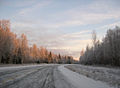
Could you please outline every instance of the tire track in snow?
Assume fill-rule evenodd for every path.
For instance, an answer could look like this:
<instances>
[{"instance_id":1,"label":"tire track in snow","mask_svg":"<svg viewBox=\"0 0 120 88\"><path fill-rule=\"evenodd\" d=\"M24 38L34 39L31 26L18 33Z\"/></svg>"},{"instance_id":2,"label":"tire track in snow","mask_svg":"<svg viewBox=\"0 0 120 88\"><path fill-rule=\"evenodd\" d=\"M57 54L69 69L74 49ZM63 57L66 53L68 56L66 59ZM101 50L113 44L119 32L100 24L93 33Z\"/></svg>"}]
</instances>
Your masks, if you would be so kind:
<instances>
[{"instance_id":1,"label":"tire track in snow","mask_svg":"<svg viewBox=\"0 0 120 88\"><path fill-rule=\"evenodd\" d=\"M44 69L44 67L40 68L38 70L38 68L34 70L28 69L25 70L25 69L14 73L13 76L14 76L16 77L10 79L9 77L11 76L8 76L8 78L1 80L5 83L2 83L0 84L0 88L6 88L11 85L15 84L27 77L28 77L33 74L36 73L40 70ZM20 71L22 74L18 76L16 76L15 75L19 73ZM33 69L33 68L32 67L32 69ZM7 81L7 79L8 79L8 80Z\"/></svg>"}]
</instances>

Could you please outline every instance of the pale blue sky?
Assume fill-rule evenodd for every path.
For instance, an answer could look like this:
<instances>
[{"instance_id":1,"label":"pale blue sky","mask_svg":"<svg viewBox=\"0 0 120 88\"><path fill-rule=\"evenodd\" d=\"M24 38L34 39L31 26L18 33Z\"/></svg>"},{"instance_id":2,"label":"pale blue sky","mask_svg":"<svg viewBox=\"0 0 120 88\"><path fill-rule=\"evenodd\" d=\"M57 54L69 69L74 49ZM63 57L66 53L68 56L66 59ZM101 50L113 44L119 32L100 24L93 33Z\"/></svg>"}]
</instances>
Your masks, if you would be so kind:
<instances>
[{"instance_id":1,"label":"pale blue sky","mask_svg":"<svg viewBox=\"0 0 120 88\"><path fill-rule=\"evenodd\" d=\"M120 26L120 0L0 0L0 19L9 19L11 22L11 30L19 35L22 33L24 33L27 35L28 39L30 45L34 43L35 43L39 46L43 46L57 53L59 53L71 55L75 58L79 58L80 54L80 50L86 46L88 44L90 44L91 40L91 34L92 30L96 30L99 39L101 39L105 34L107 29L110 28L114 28L116 24L117 25Z\"/></svg>"}]
</instances>

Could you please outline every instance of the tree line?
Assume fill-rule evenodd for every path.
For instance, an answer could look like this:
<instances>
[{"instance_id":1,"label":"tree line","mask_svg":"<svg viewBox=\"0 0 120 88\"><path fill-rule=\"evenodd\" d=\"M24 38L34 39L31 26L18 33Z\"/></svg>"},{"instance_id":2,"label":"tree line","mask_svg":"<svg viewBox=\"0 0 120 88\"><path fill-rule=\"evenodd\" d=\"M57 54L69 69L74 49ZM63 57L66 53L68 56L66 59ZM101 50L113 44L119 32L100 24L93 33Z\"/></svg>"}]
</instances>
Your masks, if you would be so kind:
<instances>
[{"instance_id":1,"label":"tree line","mask_svg":"<svg viewBox=\"0 0 120 88\"><path fill-rule=\"evenodd\" d=\"M93 45L91 48L88 44L85 51L83 49L81 52L80 60L79 60L81 64L86 64L91 65L95 64L100 65L98 64L103 65L109 65L116 66L120 66L120 27L117 26L113 29L109 29L106 34L104 38L103 38L101 43L97 38L96 32L94 31L93 30L92 37L92 41Z\"/></svg>"},{"instance_id":2,"label":"tree line","mask_svg":"<svg viewBox=\"0 0 120 88\"><path fill-rule=\"evenodd\" d=\"M0 63L7 64L11 63L12 64L32 63L57 63L61 64L62 63L66 64L67 63L69 64L74 62L74 60L72 56L63 56L59 54L60 55L55 54L50 51L49 51L45 48L41 46L42 47L39 47L35 44L32 45L32 47L29 47L26 35L24 34L22 34L18 39L18 36L14 33L10 31L10 21L8 20L0 20Z\"/></svg>"}]
</instances>

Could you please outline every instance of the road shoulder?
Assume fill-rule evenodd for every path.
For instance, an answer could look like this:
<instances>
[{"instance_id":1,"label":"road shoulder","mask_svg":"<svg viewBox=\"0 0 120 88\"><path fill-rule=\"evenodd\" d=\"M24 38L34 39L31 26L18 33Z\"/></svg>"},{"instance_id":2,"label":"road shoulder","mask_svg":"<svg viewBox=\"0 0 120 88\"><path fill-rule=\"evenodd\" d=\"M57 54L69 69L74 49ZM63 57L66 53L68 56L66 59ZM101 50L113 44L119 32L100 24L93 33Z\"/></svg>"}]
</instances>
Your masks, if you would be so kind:
<instances>
[{"instance_id":1,"label":"road shoulder","mask_svg":"<svg viewBox=\"0 0 120 88\"><path fill-rule=\"evenodd\" d=\"M112 88L114 87L110 87L110 86L106 84L101 82L102 81L96 81L92 79L85 76L79 74L68 69L64 67L66 65L62 65L58 67L59 71L65 76L67 81L71 84L77 88L99 88L97 87L102 88Z\"/></svg>"}]
</instances>

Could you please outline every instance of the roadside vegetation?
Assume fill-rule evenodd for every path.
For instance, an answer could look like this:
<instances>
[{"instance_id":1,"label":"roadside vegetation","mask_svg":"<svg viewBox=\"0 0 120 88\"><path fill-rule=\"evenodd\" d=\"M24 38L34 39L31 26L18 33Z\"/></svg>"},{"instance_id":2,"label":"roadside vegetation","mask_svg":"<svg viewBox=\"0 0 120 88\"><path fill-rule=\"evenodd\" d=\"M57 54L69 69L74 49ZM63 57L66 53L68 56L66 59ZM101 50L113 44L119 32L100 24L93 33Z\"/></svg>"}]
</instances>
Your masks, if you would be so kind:
<instances>
[{"instance_id":1,"label":"roadside vegetation","mask_svg":"<svg viewBox=\"0 0 120 88\"><path fill-rule=\"evenodd\" d=\"M87 46L85 52L83 49L81 52L80 60L79 60L81 64L94 65L107 65L116 66L120 66L120 27L117 26L113 29L109 29L106 34L105 37L104 36L101 42L97 39L97 37L96 33L97 32L93 31L92 36L92 41L93 45L91 48L89 45Z\"/></svg>"},{"instance_id":2,"label":"roadside vegetation","mask_svg":"<svg viewBox=\"0 0 120 88\"><path fill-rule=\"evenodd\" d=\"M62 63L66 64L70 64L76 62L74 61L72 56L64 56L60 54L55 54L50 51L49 51L45 48L41 46L39 47L35 44L34 44L31 46L28 45L28 43L27 38L25 34L22 34L19 38L15 33L11 32L10 27L10 21L8 20L0 20L0 63L7 64L14 64L31 63L55 63L62 64Z\"/></svg>"}]
</instances>

